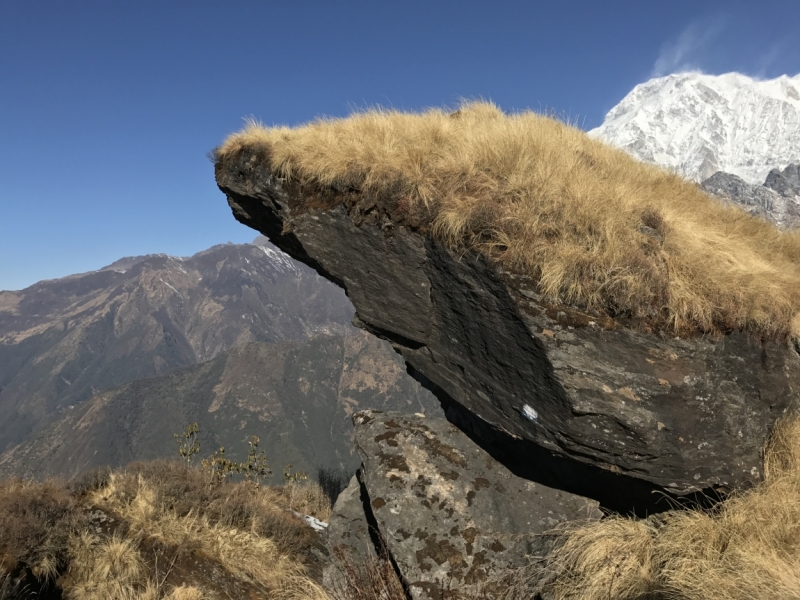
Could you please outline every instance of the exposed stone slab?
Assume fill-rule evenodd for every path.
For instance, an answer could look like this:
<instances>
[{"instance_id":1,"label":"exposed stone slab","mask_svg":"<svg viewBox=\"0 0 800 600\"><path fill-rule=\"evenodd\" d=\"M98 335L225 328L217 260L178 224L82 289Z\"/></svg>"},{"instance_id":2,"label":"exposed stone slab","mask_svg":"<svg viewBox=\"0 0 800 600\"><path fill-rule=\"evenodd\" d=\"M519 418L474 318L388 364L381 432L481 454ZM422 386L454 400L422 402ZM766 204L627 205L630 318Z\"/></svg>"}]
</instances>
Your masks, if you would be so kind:
<instances>
[{"instance_id":1,"label":"exposed stone slab","mask_svg":"<svg viewBox=\"0 0 800 600\"><path fill-rule=\"evenodd\" d=\"M345 489L340 494L335 502L329 522L327 532L328 541L331 547L339 547L360 558L371 556L376 556L373 543L370 538L369 525L365 513L363 503L361 485L356 474L354 475Z\"/></svg>"},{"instance_id":2,"label":"exposed stone slab","mask_svg":"<svg viewBox=\"0 0 800 600\"><path fill-rule=\"evenodd\" d=\"M387 549L416 600L438 599L441 589L484 584L502 572L505 567L519 567L547 554L553 539L546 533L560 523L570 520L599 518L601 513L596 502L517 477L486 453L455 426L442 419L363 410L352 417L356 428L356 445L363 464L362 477L369 497L369 505Z\"/></svg>"},{"instance_id":3,"label":"exposed stone slab","mask_svg":"<svg viewBox=\"0 0 800 600\"><path fill-rule=\"evenodd\" d=\"M356 564L367 564L378 557L376 551L377 533L369 523L364 505L368 500L357 475L353 475L347 487L340 494L335 502L326 532L328 546L333 558L323 571L323 583L327 589L334 590L344 589L346 578L339 570L339 557L345 558Z\"/></svg>"},{"instance_id":4,"label":"exposed stone slab","mask_svg":"<svg viewBox=\"0 0 800 600\"><path fill-rule=\"evenodd\" d=\"M644 325L586 313L572 307L548 305L538 295L535 280L504 272L478 255L457 256L432 239L412 220L399 221L391 199L360 199L357 193L305 189L272 176L263 157L244 152L217 163L217 180L238 220L264 233L279 247L344 286L357 311L357 324L391 341L409 364L436 385L441 392L500 430L576 460L641 479L682 494L714 487L733 488L749 485L761 479L761 450L776 420L797 406L796 390L800 389L800 358L792 343L772 341L762 343L739 331L716 340L702 336L679 340L663 332L649 332Z\"/></svg>"}]
</instances>

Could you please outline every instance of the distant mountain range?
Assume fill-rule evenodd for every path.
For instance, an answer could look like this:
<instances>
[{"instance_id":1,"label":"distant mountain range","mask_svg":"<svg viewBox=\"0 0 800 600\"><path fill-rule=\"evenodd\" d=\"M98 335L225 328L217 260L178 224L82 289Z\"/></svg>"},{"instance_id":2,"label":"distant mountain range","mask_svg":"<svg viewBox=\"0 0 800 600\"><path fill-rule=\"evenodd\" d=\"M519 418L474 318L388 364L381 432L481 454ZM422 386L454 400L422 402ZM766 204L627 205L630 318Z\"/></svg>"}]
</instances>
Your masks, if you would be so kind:
<instances>
[{"instance_id":1,"label":"distant mountain range","mask_svg":"<svg viewBox=\"0 0 800 600\"><path fill-rule=\"evenodd\" d=\"M350 425L345 418L349 404L396 409L422 399L430 402L433 397L405 373L403 364L385 341L367 339L350 324L355 311L343 291L308 267L292 260L260 236L253 244L216 246L188 258L154 255L124 258L98 271L41 282L18 292L0 292L0 474L70 474L100 464L120 465L134 459L176 455L173 435L191 421L200 422L209 454L219 444L241 451L248 435L259 435L278 460L286 459L302 466L349 465L349 450L340 434ZM250 384L237 386L233 373Z\"/></svg>"},{"instance_id":2,"label":"distant mountain range","mask_svg":"<svg viewBox=\"0 0 800 600\"><path fill-rule=\"evenodd\" d=\"M626 151L638 159L668 168L700 184L705 191L784 228L800 227L800 75L761 81L735 72L717 76L697 73L681 73L654 79L637 86L608 113L602 125L588 133Z\"/></svg>"},{"instance_id":3,"label":"distant mountain range","mask_svg":"<svg viewBox=\"0 0 800 600\"><path fill-rule=\"evenodd\" d=\"M247 452L247 438L256 435L272 466L274 482L282 482L282 470L287 463L313 476L319 468L354 472L360 462L353 450L350 415L364 408L438 414L439 406L434 397L406 373L404 361L387 343L359 329L345 334L320 334L308 340L272 343L250 342L220 353L211 361L176 369L159 377L138 380L94 396L20 444L0 455L0 477L59 475L69 477L99 465L123 466L131 461L179 456L173 433L180 433L188 423L199 423L201 451L195 462L224 445L227 457L243 461Z\"/></svg>"},{"instance_id":4,"label":"distant mountain range","mask_svg":"<svg viewBox=\"0 0 800 600\"><path fill-rule=\"evenodd\" d=\"M330 417L337 409L338 395L322 394L319 387L343 380L342 368L353 368L353 346L366 343L351 324L354 310L343 290L276 249L262 236L252 244L216 246L189 258L155 255L124 258L98 271L41 282L17 292L0 291L0 447L2 472L59 473L82 467L174 453L172 431L181 429L189 418L206 424L208 449L218 443L233 445L251 433L269 439L264 413L253 407L269 387L264 381L285 368L277 356L307 355L307 388L321 393L308 407L303 399L272 383L272 403L279 407L298 401L297 413L317 414L312 409L323 398L332 402L325 426L335 430ZM261 370L256 360L249 363L256 381L249 401L239 389L239 408L233 411L219 385L235 365L260 352L273 356ZM414 384L386 342L375 340L370 347L374 363L362 389L384 389L373 378L400 369L406 385ZM321 458L291 450L293 439L287 439L284 455L299 463L347 463L340 443L332 457ZM196 413L203 398L219 406L204 419ZM332 345L339 347L332 355L312 350ZM329 370L320 382L310 376L324 368ZM280 410L274 407L267 412L275 419ZM242 417L235 428L230 419ZM251 418L259 427L247 426Z\"/></svg>"},{"instance_id":5,"label":"distant mountain range","mask_svg":"<svg viewBox=\"0 0 800 600\"><path fill-rule=\"evenodd\" d=\"M701 182L718 171L730 173L751 184L761 185L770 171L800 161L800 75L793 77L783 76L773 80L761 81L741 74L707 75L699 73L678 73L650 80L637 86L607 114L602 125L588 133L627 151L641 160L670 168L695 181Z\"/></svg>"}]
</instances>

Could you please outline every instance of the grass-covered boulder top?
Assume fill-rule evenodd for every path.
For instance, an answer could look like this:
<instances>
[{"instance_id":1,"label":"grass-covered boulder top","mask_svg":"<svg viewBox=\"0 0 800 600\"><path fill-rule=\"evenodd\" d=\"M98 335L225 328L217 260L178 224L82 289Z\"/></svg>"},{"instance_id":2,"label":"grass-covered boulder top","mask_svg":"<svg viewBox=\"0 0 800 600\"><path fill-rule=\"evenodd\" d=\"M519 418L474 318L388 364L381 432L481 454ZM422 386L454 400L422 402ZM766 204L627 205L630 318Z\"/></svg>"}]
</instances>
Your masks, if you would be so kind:
<instances>
[{"instance_id":1,"label":"grass-covered boulder top","mask_svg":"<svg viewBox=\"0 0 800 600\"><path fill-rule=\"evenodd\" d=\"M425 213L425 229L452 249L473 249L503 263L505 268L535 276L542 294L551 301L640 318L675 331L724 332L739 328L770 339L800 334L800 237L711 198L682 177L642 163L563 122L531 112L505 114L490 102L473 102L455 111L432 109L418 115L383 109L366 110L343 119L320 119L298 128L268 127L252 122L217 148L218 160L245 150L262 152L274 174L307 185L393 197L401 210Z\"/></svg>"},{"instance_id":2,"label":"grass-covered boulder top","mask_svg":"<svg viewBox=\"0 0 800 600\"><path fill-rule=\"evenodd\" d=\"M762 477L761 450L778 417L800 407L800 356L788 338L800 332L800 238L710 197L680 177L643 164L561 122L528 112L508 116L489 103L470 103L455 111L432 110L419 114L374 110L291 129L252 125L227 140L217 151L216 179L237 219L269 236L276 245L345 287L357 313L354 323L390 341L414 370L432 382L441 401L460 405L507 438L508 456L520 456L524 464L541 464L541 449L601 468L592 475L576 475L572 467L552 465L551 473L572 473L572 483L613 474L613 480L571 492L590 497L600 488L619 492L625 513L633 506L616 474L625 474L679 493L750 485Z\"/></svg>"}]
</instances>

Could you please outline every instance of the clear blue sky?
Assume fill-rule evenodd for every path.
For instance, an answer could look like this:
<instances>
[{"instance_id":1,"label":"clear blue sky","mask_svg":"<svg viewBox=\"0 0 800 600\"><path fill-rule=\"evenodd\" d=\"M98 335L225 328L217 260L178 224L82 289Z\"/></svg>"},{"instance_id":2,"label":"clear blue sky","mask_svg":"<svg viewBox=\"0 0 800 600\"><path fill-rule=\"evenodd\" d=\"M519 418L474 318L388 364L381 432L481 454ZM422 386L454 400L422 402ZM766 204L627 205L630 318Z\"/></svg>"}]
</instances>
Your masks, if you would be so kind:
<instances>
[{"instance_id":1,"label":"clear blue sky","mask_svg":"<svg viewBox=\"0 0 800 600\"><path fill-rule=\"evenodd\" d=\"M216 186L207 153L252 114L266 123L299 124L320 115L346 115L353 107L380 104L411 110L456 103L459 98L484 97L509 110L528 108L557 113L588 129L600 124L605 113L635 85L653 76L692 68L715 74L734 70L766 78L800 72L800 0L735 1L633 0L445 2L309 1L156 2L3 0L0 4L0 289L20 289L36 281L96 269L123 256L162 252L185 256L218 243L250 241L256 234L235 222Z\"/></svg>"}]
</instances>

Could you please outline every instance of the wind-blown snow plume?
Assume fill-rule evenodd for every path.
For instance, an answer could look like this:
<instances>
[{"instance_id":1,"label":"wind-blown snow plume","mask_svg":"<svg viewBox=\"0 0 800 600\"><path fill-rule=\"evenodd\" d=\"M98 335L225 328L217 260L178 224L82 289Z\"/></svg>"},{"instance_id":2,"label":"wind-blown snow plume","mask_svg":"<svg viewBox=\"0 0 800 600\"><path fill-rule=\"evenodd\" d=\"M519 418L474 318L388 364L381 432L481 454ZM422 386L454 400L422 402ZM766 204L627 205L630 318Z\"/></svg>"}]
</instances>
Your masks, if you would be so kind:
<instances>
[{"instance_id":1,"label":"wind-blown snow plume","mask_svg":"<svg viewBox=\"0 0 800 600\"><path fill-rule=\"evenodd\" d=\"M652 70L651 77L660 77L678 72L701 71L700 61L703 50L718 37L725 27L725 19L720 17L709 21L695 21L685 28L676 40L663 45Z\"/></svg>"}]
</instances>

